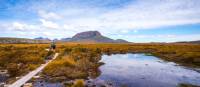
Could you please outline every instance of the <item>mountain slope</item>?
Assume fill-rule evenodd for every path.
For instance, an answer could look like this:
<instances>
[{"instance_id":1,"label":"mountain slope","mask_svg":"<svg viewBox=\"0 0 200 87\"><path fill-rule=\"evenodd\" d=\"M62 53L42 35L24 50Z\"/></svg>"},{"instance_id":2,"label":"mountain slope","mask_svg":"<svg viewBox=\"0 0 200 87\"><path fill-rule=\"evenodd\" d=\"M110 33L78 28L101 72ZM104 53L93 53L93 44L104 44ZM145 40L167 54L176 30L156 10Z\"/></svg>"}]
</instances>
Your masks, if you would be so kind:
<instances>
[{"instance_id":1,"label":"mountain slope","mask_svg":"<svg viewBox=\"0 0 200 87\"><path fill-rule=\"evenodd\" d=\"M100 32L96 31L87 31L85 32L77 33L76 35L71 38L65 38L61 39L64 41L73 42L92 42L107 43L125 43L129 42L121 39L115 40L109 38L102 35L101 34Z\"/></svg>"},{"instance_id":2,"label":"mountain slope","mask_svg":"<svg viewBox=\"0 0 200 87\"><path fill-rule=\"evenodd\" d=\"M5 44L18 43L48 43L51 41L47 40L37 40L33 39L21 38L16 38L4 37L0 37L0 42L1 44Z\"/></svg>"},{"instance_id":3,"label":"mountain slope","mask_svg":"<svg viewBox=\"0 0 200 87\"><path fill-rule=\"evenodd\" d=\"M38 40L45 40L50 41L50 39L48 38L38 37L33 39Z\"/></svg>"},{"instance_id":4,"label":"mountain slope","mask_svg":"<svg viewBox=\"0 0 200 87\"><path fill-rule=\"evenodd\" d=\"M122 39L118 39L116 40L115 41L115 42L120 43L130 43L127 41Z\"/></svg>"},{"instance_id":5,"label":"mountain slope","mask_svg":"<svg viewBox=\"0 0 200 87\"><path fill-rule=\"evenodd\" d=\"M200 40L196 40L198 41L188 41L176 42L177 43L187 43L196 44L200 44Z\"/></svg>"}]
</instances>

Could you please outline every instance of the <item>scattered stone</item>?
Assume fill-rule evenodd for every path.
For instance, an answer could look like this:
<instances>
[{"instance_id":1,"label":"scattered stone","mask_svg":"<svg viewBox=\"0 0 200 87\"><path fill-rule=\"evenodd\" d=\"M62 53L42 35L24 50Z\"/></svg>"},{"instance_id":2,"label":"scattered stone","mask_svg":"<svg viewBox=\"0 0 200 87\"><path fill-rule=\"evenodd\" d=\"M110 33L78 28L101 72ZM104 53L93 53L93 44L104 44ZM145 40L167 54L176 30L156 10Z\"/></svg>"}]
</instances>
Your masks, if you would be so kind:
<instances>
[{"instance_id":1,"label":"scattered stone","mask_svg":"<svg viewBox=\"0 0 200 87\"><path fill-rule=\"evenodd\" d=\"M22 86L25 87L33 87L33 84L31 83L26 83Z\"/></svg>"}]
</instances>

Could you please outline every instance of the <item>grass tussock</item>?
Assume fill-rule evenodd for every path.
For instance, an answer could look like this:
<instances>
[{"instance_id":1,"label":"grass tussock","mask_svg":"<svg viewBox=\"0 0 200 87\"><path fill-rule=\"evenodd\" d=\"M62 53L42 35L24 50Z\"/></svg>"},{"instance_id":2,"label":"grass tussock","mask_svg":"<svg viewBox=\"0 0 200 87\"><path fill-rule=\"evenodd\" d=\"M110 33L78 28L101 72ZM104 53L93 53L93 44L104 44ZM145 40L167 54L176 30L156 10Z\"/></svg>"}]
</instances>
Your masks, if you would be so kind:
<instances>
[{"instance_id":1,"label":"grass tussock","mask_svg":"<svg viewBox=\"0 0 200 87\"><path fill-rule=\"evenodd\" d=\"M136 53L147 53L145 54L151 56L153 55L168 61L173 61L181 64L186 65L197 67L199 67L200 65L200 45L194 44L106 44L102 43L100 44L58 44L58 51L61 53L58 59L50 64L48 66L44 71L44 74L49 76L52 77L65 77L65 79L75 79L79 78L83 79L89 76L94 78L100 75L100 70L99 72L98 68L102 63L98 62L103 54L112 55L110 54L115 54Z\"/></svg>"},{"instance_id":2,"label":"grass tussock","mask_svg":"<svg viewBox=\"0 0 200 87\"><path fill-rule=\"evenodd\" d=\"M168 61L171 61L184 65L196 67L200 67L200 45L198 44L143 44L108 44L102 43L90 44L68 43L58 43L57 46L56 52L60 53L60 54L57 59L50 63L44 70L43 74L51 78L74 79L83 79L89 76L94 78L98 76L100 72L98 69L101 64L103 64L98 61L100 60L102 55L105 54L109 55L114 54L137 53L145 53L148 55L153 55ZM45 57L52 54L45 51L45 49L49 47L49 44L4 44L0 45L0 68L3 68L8 70L12 77L20 75L34 69L44 62L44 57Z\"/></svg>"},{"instance_id":3,"label":"grass tussock","mask_svg":"<svg viewBox=\"0 0 200 87\"><path fill-rule=\"evenodd\" d=\"M49 45L41 44L0 44L0 69L4 69L8 70L9 74L10 74L10 78L22 75L27 73L32 70L33 70L39 66L40 64L45 63L45 57L46 57L48 52L44 50L49 47L47 46Z\"/></svg>"},{"instance_id":4,"label":"grass tussock","mask_svg":"<svg viewBox=\"0 0 200 87\"><path fill-rule=\"evenodd\" d=\"M76 80L75 79L74 85L71 87L84 87L84 80L80 79Z\"/></svg>"},{"instance_id":5,"label":"grass tussock","mask_svg":"<svg viewBox=\"0 0 200 87\"><path fill-rule=\"evenodd\" d=\"M101 55L96 53L93 53L96 51L89 49L77 47L73 47L71 51L68 51L68 48L64 50L63 54L60 54L64 56L59 56L62 58L59 58L56 60L50 63L44 70L43 74L49 76L53 78L51 79L57 78L58 80L59 76L62 80L63 78L61 77L65 77L65 79L83 79L88 77L89 73L98 71L98 66L100 65L98 61L100 60ZM98 75L97 73L96 75Z\"/></svg>"}]
</instances>

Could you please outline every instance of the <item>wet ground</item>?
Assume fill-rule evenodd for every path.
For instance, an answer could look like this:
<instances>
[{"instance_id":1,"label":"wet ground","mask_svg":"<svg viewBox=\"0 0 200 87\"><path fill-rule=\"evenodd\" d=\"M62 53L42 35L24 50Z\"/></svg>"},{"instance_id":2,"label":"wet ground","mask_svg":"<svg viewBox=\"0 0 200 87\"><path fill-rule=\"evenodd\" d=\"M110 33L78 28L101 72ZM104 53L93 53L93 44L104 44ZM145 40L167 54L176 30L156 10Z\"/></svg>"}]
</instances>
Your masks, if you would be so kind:
<instances>
[{"instance_id":1,"label":"wet ground","mask_svg":"<svg viewBox=\"0 0 200 87\"><path fill-rule=\"evenodd\" d=\"M101 66L100 69L102 73L101 74L97 79L100 80L112 82L115 86L119 86L138 87L175 87L180 84L184 83L185 84L190 84L199 85L200 87L200 73L190 68L183 67L176 64L172 62L166 62L156 57L152 56L147 56L143 54L116 54L118 55L113 55L109 56L105 55L101 58L103 59L100 61L105 63L105 65Z\"/></svg>"},{"instance_id":2,"label":"wet ground","mask_svg":"<svg viewBox=\"0 0 200 87\"><path fill-rule=\"evenodd\" d=\"M102 58L101 62L102 62L106 63L100 67L101 75L95 79L91 79L87 80L87 84L92 85L90 86L96 85L100 87L100 85L104 85L107 87L120 87L124 86L125 87L176 87L181 84L191 84L200 86L200 72L194 70L194 69L181 66L180 66L175 63L171 62L167 62L163 60L153 56L148 56L144 54L116 54L118 55L112 55L110 56L106 55L102 56ZM39 81L39 80L34 83L34 87L61 87L64 86L60 83L50 83L43 81Z\"/></svg>"}]
</instances>

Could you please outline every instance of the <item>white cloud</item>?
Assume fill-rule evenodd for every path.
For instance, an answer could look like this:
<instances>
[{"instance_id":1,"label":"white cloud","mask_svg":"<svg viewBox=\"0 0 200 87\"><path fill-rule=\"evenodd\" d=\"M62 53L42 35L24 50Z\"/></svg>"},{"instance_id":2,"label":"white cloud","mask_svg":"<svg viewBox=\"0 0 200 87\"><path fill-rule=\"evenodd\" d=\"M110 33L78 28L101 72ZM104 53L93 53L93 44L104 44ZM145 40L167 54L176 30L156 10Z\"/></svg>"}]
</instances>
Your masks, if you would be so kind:
<instances>
[{"instance_id":1,"label":"white cloud","mask_svg":"<svg viewBox=\"0 0 200 87\"><path fill-rule=\"evenodd\" d=\"M40 19L40 21L41 21L43 26L47 28L54 29L58 29L59 27L59 25L58 24L51 21L48 21L44 19Z\"/></svg>"},{"instance_id":2,"label":"white cloud","mask_svg":"<svg viewBox=\"0 0 200 87\"><path fill-rule=\"evenodd\" d=\"M178 25L191 24L200 23L200 15L199 17L200 11L199 6L195 6L194 4L199 4L200 5L199 1L195 0L150 0L138 0L137 4L136 2L135 2L123 8L112 10L102 15L101 18L104 19L104 26L117 29L117 28L122 29L122 28L126 29L146 29L158 27L169 26L174 25Z\"/></svg>"},{"instance_id":3,"label":"white cloud","mask_svg":"<svg viewBox=\"0 0 200 87\"><path fill-rule=\"evenodd\" d=\"M136 0L135 2L127 4L128 5L123 7L112 9L104 9L100 7L94 8L75 8L77 9L67 7L60 10L59 9L59 14L62 15L62 19L61 19L57 21L51 21L63 26L65 26L61 28L76 32L80 32L88 30L97 30L102 32L106 34L115 33L115 34L120 33L127 33L132 31L136 33L137 33L138 30L143 29L153 29L159 27L169 26L173 26L189 24L195 24L200 23L200 15L199 17L200 11L200 2L196 0ZM57 15L58 13L53 12Z\"/></svg>"},{"instance_id":4,"label":"white cloud","mask_svg":"<svg viewBox=\"0 0 200 87\"><path fill-rule=\"evenodd\" d=\"M27 25L17 22L14 22L12 26L14 28L12 29L20 30L24 30Z\"/></svg>"},{"instance_id":5,"label":"white cloud","mask_svg":"<svg viewBox=\"0 0 200 87\"><path fill-rule=\"evenodd\" d=\"M126 30L121 30L122 33L128 33L130 31Z\"/></svg>"},{"instance_id":6,"label":"white cloud","mask_svg":"<svg viewBox=\"0 0 200 87\"><path fill-rule=\"evenodd\" d=\"M46 19L47 20L56 19L60 19L63 18L59 15L53 12L46 12L42 10L41 10L39 11L38 12L39 16L42 18Z\"/></svg>"},{"instance_id":7,"label":"white cloud","mask_svg":"<svg viewBox=\"0 0 200 87\"><path fill-rule=\"evenodd\" d=\"M58 36L59 37L68 37L73 35L76 33L89 30L97 30L106 35L106 36L117 35L121 37L126 37L125 33L126 34L131 33L139 34L140 29L154 29L158 27L173 26L191 24L200 24L200 0L134 0L122 6L114 8L109 8L105 6L95 6L91 7L87 5L83 5L80 3L71 3L70 5L66 5L68 2L64 0L62 2L56 1L41 1L42 3L38 2L32 3L30 7L31 7L30 11L35 11L32 13L37 13L37 18L29 18L32 20L21 20L19 23L17 20L13 19L14 22L11 21L12 24L4 25L2 26L9 29L11 25L13 29L24 31L35 32L35 33L52 37L52 33L57 33L61 35L54 35L54 37ZM160 35L162 36L150 35L140 35L132 37L143 38L151 37L152 38L160 37L161 38L167 37L172 38L178 37L169 34L168 36ZM41 32L49 32L45 33L41 34ZM104 4L107 2L105 0ZM22 6L23 9L26 8ZM0 24L0 28L1 26L3 24ZM100 3L95 3L98 4Z\"/></svg>"},{"instance_id":8,"label":"white cloud","mask_svg":"<svg viewBox=\"0 0 200 87\"><path fill-rule=\"evenodd\" d=\"M39 15L43 19L42 21L43 25L55 28L58 24L62 26L65 26L61 28L67 29L71 29L71 31L74 31L74 29L81 31L80 32L84 30L97 30L101 31L105 33L105 32L124 33L120 31L134 31L134 32L140 29L150 29L158 27L169 26L183 25L188 24L193 24L200 23L200 15L199 17L200 11L200 1L196 0L138 0L131 2L130 3L118 8L109 9L111 8L97 7L99 6L91 8L92 7L85 5L82 6L80 3L72 3L73 6L66 6L66 2L65 1L59 2L44 2L41 4L42 6L38 6L38 3L34 5ZM47 6L43 6L44 4L49 5ZM52 20L52 19L56 19L57 20ZM106 3L105 1L104 4ZM80 6L75 6L78 5Z\"/></svg>"},{"instance_id":9,"label":"white cloud","mask_svg":"<svg viewBox=\"0 0 200 87\"><path fill-rule=\"evenodd\" d=\"M44 34L46 36L52 36L53 34L54 33L46 32L42 32L42 34Z\"/></svg>"},{"instance_id":10,"label":"white cloud","mask_svg":"<svg viewBox=\"0 0 200 87\"><path fill-rule=\"evenodd\" d=\"M117 8L109 8L102 6L98 6L99 2L97 3L92 2L94 1L86 1L83 3L90 3L88 4L81 4L82 2L81 0L75 1L76 2L70 1L68 2L64 0L60 0L62 1L43 1L32 3L30 4L33 6L29 6L30 11L36 11L37 14L38 12L39 19L37 20L43 19L42 22L45 26L49 26L54 28L59 26L56 25L58 25L65 26L64 28L66 29L66 23L68 26L69 24L72 29L76 28L78 30L99 30L105 32L115 32L119 33L124 30L129 31L134 31L135 29L139 30L140 29L149 29L158 27L179 25L192 24L200 23L200 15L199 17L200 11L200 1L198 0L133 0L133 2L129 2L123 6L121 6ZM103 4L107 4L113 2L115 2L115 0L111 1L106 1L101 3L103 6ZM92 7L90 7L91 3L93 4ZM97 4L97 6L94 5Z\"/></svg>"},{"instance_id":11,"label":"white cloud","mask_svg":"<svg viewBox=\"0 0 200 87\"><path fill-rule=\"evenodd\" d=\"M40 26L28 24L15 21L16 22L14 22L11 24L8 23L4 24L4 28L11 30L13 30L16 31L14 30L19 31L28 31L36 29L39 29L40 27Z\"/></svg>"}]
</instances>

